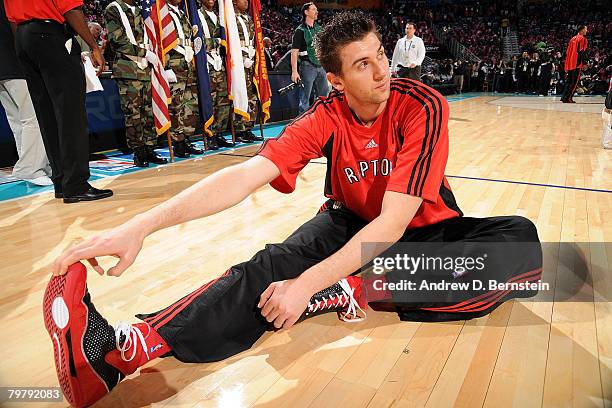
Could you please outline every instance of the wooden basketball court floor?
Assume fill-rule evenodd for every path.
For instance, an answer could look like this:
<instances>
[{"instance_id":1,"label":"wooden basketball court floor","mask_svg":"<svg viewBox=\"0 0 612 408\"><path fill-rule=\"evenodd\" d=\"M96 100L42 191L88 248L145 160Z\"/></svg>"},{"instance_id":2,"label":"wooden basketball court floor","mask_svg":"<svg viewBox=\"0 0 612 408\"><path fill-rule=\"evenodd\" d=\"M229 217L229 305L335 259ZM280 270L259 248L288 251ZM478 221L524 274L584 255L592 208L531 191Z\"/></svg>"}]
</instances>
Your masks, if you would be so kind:
<instances>
[{"instance_id":1,"label":"wooden basketball court floor","mask_svg":"<svg viewBox=\"0 0 612 408\"><path fill-rule=\"evenodd\" d=\"M95 406L104 407L329 407L451 407L612 407L612 250L594 243L612 242L612 152L601 149L601 106L562 113L547 99L530 98L526 105L501 103L498 96L484 96L451 103L451 151L446 172L460 207L469 216L519 214L535 221L542 242L574 242L589 270L585 282L569 299L531 299L507 302L490 315L475 320L446 323L400 322L395 314L370 311L364 323L344 324L331 314L311 319L289 330L264 335L252 349L222 362L207 364L183 364L172 358L158 359L124 381ZM217 169L245 160L257 150L255 146L99 181L95 185L116 191L112 199L66 206L49 193L0 204L0 257L1 386L57 387L50 340L43 327L41 303L52 260L69 244L118 224L166 199ZM266 243L280 241L315 213L321 203L325 166L320 159L302 171L295 194L285 196L267 187L225 213L171 228L150 236L135 264L120 279L89 274L89 287L95 304L109 322L134 321L133 314L157 310L223 272L230 265L247 259ZM544 274L553 280L560 267L559 256L546 256ZM66 402L31 406L66 406ZM534 102L549 109L533 109ZM583 107L597 100L587 99Z\"/></svg>"}]
</instances>

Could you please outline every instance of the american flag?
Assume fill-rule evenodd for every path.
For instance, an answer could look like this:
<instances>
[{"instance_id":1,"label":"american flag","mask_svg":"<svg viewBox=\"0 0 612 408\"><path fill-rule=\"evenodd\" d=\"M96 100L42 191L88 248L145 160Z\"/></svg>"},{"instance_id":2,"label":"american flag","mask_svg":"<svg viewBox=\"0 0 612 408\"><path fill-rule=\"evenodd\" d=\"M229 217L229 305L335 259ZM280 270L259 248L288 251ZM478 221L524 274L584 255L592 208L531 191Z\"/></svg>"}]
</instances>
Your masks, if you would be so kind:
<instances>
[{"instance_id":1,"label":"american flag","mask_svg":"<svg viewBox=\"0 0 612 408\"><path fill-rule=\"evenodd\" d=\"M141 0L142 15L144 20L146 32L151 50L158 56L158 61L153 65L151 78L152 92L152 108L156 130L158 135L164 134L170 127L170 118L168 105L171 101L171 94L168 81L165 75L164 66L166 53L172 49L177 43L177 35L165 0Z\"/></svg>"}]
</instances>

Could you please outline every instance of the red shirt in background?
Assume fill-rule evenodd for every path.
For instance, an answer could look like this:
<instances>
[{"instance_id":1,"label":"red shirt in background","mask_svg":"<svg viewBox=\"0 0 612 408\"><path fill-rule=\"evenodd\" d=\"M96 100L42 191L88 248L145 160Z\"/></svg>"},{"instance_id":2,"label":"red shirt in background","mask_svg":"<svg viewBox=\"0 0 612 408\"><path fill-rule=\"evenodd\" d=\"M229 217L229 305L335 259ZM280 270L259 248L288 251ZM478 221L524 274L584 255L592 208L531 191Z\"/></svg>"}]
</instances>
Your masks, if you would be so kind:
<instances>
[{"instance_id":1,"label":"red shirt in background","mask_svg":"<svg viewBox=\"0 0 612 408\"><path fill-rule=\"evenodd\" d=\"M13 23L18 24L31 20L46 20L51 19L63 24L65 20L63 15L70 10L83 6L83 0L3 0L5 5L6 12L8 20Z\"/></svg>"},{"instance_id":2,"label":"red shirt in background","mask_svg":"<svg viewBox=\"0 0 612 408\"><path fill-rule=\"evenodd\" d=\"M432 224L462 215L444 175L448 154L448 125L449 109L447 101L435 90L418 82L405 79L392 79L391 84L391 93L383 112L370 127L363 126L347 104L344 94L334 91L326 98L319 98L312 107L286 128L276 140L266 140L258 154L273 161L282 174L270 183L272 187L283 193L294 191L297 176L310 160L325 156L327 160L327 173L325 183L325 195L344 204L344 206L365 220L370 221L380 215L383 197L387 190L421 197L423 201L408 228L414 228Z\"/></svg>"},{"instance_id":3,"label":"red shirt in background","mask_svg":"<svg viewBox=\"0 0 612 408\"><path fill-rule=\"evenodd\" d=\"M586 38L580 34L576 34L569 42L566 54L565 64L564 68L566 72L577 69L582 68L583 64L582 62L578 63L578 53L587 49L588 42Z\"/></svg>"}]
</instances>

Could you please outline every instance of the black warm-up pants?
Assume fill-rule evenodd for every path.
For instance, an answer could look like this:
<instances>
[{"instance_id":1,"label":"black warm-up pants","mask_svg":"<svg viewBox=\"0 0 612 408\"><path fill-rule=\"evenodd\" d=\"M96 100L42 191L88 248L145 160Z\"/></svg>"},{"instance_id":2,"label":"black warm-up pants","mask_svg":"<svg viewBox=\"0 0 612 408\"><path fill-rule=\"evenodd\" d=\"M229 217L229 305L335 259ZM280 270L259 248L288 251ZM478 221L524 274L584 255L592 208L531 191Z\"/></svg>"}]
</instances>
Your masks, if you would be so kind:
<instances>
[{"instance_id":1,"label":"black warm-up pants","mask_svg":"<svg viewBox=\"0 0 612 408\"><path fill-rule=\"evenodd\" d=\"M567 71L565 81L563 92L561 97L561 101L568 101L572 100L576 87L580 77L580 69L576 69Z\"/></svg>"},{"instance_id":2,"label":"black warm-up pants","mask_svg":"<svg viewBox=\"0 0 612 408\"><path fill-rule=\"evenodd\" d=\"M221 360L250 348L266 331L274 328L262 316L257 306L261 294L272 282L296 278L307 269L325 259L345 245L367 223L351 212L329 200L317 215L294 232L282 243L267 245L248 261L232 266L220 278L208 283L159 312L136 316L152 326L169 344L175 357L184 362L208 362ZM496 266L495 275L506 281L537 279L541 275L542 255L535 226L527 219L517 216L484 218L457 217L424 227L407 230L400 242L472 243L477 242L531 242L530 250L519 255L511 254ZM445 309L467 299L459 298L452 300L452 292L445 292L439 304L396 304L394 299L386 303L371 304L375 309L396 311L402 320L425 321L443 321L468 319L485 315L510 298L533 296L536 292L503 294L478 303L479 307L466 310L436 311L436 306ZM399 281L403 277L400 272L385 274L387 281ZM486 278L484 270L478 278Z\"/></svg>"},{"instance_id":3,"label":"black warm-up pants","mask_svg":"<svg viewBox=\"0 0 612 408\"><path fill-rule=\"evenodd\" d=\"M75 38L67 33L63 25L52 21L32 20L18 25L16 33L16 46L18 57L23 68L48 158L52 169L52 178L56 192L71 195L81 194L89 188L89 140L85 102L86 82L81 57L81 49Z\"/></svg>"}]
</instances>

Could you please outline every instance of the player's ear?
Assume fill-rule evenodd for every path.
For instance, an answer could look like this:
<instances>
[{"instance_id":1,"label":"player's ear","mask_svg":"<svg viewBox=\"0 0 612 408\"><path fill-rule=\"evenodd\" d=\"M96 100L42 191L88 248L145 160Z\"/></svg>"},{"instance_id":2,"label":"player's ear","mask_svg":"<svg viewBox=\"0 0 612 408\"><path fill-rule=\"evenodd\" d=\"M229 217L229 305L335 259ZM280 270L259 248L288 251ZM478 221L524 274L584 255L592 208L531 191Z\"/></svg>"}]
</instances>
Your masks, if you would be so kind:
<instances>
[{"instance_id":1,"label":"player's ear","mask_svg":"<svg viewBox=\"0 0 612 408\"><path fill-rule=\"evenodd\" d=\"M329 72L325 75L327 76L327 80L331 83L332 87L338 91L342 92L344 89L344 85L342 80L340 76L330 72Z\"/></svg>"}]
</instances>

